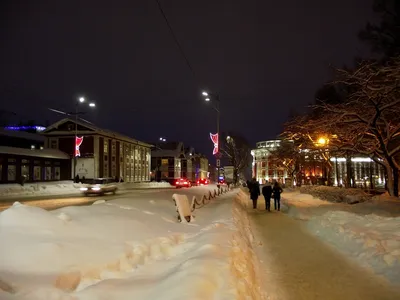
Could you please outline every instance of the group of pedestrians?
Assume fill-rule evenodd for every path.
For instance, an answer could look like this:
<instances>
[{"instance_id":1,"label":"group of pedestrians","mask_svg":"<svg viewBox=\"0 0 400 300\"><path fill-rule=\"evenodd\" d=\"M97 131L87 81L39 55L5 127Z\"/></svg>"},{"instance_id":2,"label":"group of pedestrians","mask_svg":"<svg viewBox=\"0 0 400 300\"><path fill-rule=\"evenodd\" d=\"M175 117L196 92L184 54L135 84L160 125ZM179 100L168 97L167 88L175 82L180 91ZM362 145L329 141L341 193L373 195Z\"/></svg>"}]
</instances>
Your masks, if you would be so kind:
<instances>
[{"instance_id":1,"label":"group of pedestrians","mask_svg":"<svg viewBox=\"0 0 400 300\"><path fill-rule=\"evenodd\" d=\"M262 189L262 193L265 199L266 209L266 210L270 211L270 203L272 197L274 200L274 209L280 211L280 204L281 194L283 190L280 185L276 180L273 185L273 186L268 182L264 185ZM247 184L250 193L250 197L253 202L253 209L257 209L257 201L259 196L261 195L260 190L260 186L256 178L253 178L251 182L250 180Z\"/></svg>"}]
</instances>

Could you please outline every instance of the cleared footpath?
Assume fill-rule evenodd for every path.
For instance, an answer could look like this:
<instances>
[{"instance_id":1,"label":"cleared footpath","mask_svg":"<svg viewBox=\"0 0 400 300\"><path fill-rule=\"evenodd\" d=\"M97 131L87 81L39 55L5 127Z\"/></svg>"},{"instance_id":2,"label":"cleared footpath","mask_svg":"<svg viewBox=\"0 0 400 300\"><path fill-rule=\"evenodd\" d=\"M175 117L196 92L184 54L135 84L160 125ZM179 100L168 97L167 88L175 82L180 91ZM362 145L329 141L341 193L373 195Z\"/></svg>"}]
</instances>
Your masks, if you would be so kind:
<instances>
[{"instance_id":1,"label":"cleared footpath","mask_svg":"<svg viewBox=\"0 0 400 300\"><path fill-rule=\"evenodd\" d=\"M255 236L261 241L257 251L262 262L263 285L267 295L267 299L289 300L294 299L299 300L304 299L311 300L315 299L332 300L344 299L361 300L391 300L400 299L400 292L391 287L382 279L357 265L306 231L301 221L295 220L280 212L249 211L251 219L255 226Z\"/></svg>"}]
</instances>

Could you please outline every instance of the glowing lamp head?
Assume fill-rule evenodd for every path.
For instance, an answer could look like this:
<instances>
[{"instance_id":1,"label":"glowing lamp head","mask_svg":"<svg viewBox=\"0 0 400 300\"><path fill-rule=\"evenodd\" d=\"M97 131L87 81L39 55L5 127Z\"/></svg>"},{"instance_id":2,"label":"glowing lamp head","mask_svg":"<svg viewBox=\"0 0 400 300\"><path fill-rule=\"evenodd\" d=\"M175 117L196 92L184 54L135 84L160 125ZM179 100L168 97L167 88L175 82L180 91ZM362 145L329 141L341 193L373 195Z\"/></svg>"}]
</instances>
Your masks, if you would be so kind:
<instances>
[{"instance_id":1,"label":"glowing lamp head","mask_svg":"<svg viewBox=\"0 0 400 300\"><path fill-rule=\"evenodd\" d=\"M85 98L83 97L79 97L79 99L78 99L80 103L81 103L85 102Z\"/></svg>"},{"instance_id":2,"label":"glowing lamp head","mask_svg":"<svg viewBox=\"0 0 400 300\"><path fill-rule=\"evenodd\" d=\"M208 93L204 91L202 93L203 96L208 96Z\"/></svg>"},{"instance_id":3,"label":"glowing lamp head","mask_svg":"<svg viewBox=\"0 0 400 300\"><path fill-rule=\"evenodd\" d=\"M210 101L210 98L205 98L205 101L208 101L206 102Z\"/></svg>"},{"instance_id":4,"label":"glowing lamp head","mask_svg":"<svg viewBox=\"0 0 400 300\"><path fill-rule=\"evenodd\" d=\"M328 141L324 138L322 137L318 139L318 144L321 145L325 145L327 142Z\"/></svg>"},{"instance_id":5,"label":"glowing lamp head","mask_svg":"<svg viewBox=\"0 0 400 300\"><path fill-rule=\"evenodd\" d=\"M96 106L95 103L90 103L89 106L91 107L95 107Z\"/></svg>"}]
</instances>

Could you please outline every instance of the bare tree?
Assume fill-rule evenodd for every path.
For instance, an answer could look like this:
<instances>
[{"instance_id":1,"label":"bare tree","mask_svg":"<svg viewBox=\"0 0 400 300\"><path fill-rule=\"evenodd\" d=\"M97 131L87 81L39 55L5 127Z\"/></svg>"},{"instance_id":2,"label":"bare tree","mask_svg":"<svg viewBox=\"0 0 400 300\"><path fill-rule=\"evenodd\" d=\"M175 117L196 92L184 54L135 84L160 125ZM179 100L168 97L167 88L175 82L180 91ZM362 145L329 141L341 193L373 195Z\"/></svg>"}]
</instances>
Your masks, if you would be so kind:
<instances>
[{"instance_id":1,"label":"bare tree","mask_svg":"<svg viewBox=\"0 0 400 300\"><path fill-rule=\"evenodd\" d=\"M302 153L300 148L293 141L289 140L283 140L277 148L270 151L269 159L277 165L281 166L286 170L288 175L291 179L293 183L297 176L300 171L300 166L304 161L304 153ZM299 178L297 178L296 182L299 182Z\"/></svg>"},{"instance_id":2,"label":"bare tree","mask_svg":"<svg viewBox=\"0 0 400 300\"><path fill-rule=\"evenodd\" d=\"M339 70L339 82L349 86L351 91L346 102L338 104L330 104L322 102L316 108L321 109L331 118L326 118L326 128L333 130L340 136L342 149L364 154L384 166L387 174L389 194L394 196L399 197L399 176L400 164L396 158L400 153L400 58L390 60L384 66L374 62L362 63L355 71Z\"/></svg>"},{"instance_id":3,"label":"bare tree","mask_svg":"<svg viewBox=\"0 0 400 300\"><path fill-rule=\"evenodd\" d=\"M238 175L245 173L245 169L251 165L251 150L249 144L246 139L238 134L232 133L227 134L222 134L220 141L221 144L220 149L223 155L227 158L229 162L234 168L234 183L238 183L237 182Z\"/></svg>"}]
</instances>

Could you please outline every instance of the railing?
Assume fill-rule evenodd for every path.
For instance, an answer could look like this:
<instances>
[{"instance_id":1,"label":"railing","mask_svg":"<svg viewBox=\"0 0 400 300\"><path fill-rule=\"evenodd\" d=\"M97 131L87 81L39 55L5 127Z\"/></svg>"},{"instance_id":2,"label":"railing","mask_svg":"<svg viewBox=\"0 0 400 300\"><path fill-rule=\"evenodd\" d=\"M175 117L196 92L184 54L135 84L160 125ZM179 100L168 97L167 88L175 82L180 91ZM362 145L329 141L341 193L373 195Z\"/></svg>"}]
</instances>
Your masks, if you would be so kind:
<instances>
[{"instance_id":1,"label":"railing","mask_svg":"<svg viewBox=\"0 0 400 300\"><path fill-rule=\"evenodd\" d=\"M189 200L186 195L178 194L173 194L172 198L174 202L176 209L178 221L181 222L183 221L190 222L194 219L192 214L195 210L205 206L206 205L211 202L211 200L229 191L231 187L225 186L221 186L217 189L215 189L205 194L198 200L196 196L193 196L190 206L189 204Z\"/></svg>"}]
</instances>

